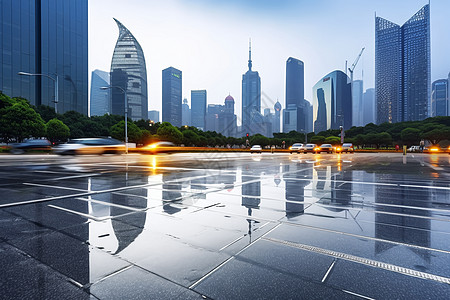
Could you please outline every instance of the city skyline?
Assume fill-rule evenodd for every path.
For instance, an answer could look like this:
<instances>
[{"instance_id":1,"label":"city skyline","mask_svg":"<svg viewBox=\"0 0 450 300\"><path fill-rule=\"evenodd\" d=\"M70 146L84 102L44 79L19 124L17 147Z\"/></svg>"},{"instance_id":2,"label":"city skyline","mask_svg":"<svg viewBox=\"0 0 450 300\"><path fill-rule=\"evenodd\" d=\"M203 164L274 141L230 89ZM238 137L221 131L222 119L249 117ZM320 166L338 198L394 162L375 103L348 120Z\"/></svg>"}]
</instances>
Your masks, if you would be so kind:
<instances>
[{"instance_id":1,"label":"city skyline","mask_svg":"<svg viewBox=\"0 0 450 300\"><path fill-rule=\"evenodd\" d=\"M237 115L241 117L241 75L247 70L248 38L252 38L252 56L254 67L260 72L263 97L262 108L272 107L278 98L281 103L285 103L285 61L290 55L305 62L305 98L312 103L312 87L316 81L333 70L345 70L345 59L351 65L362 46L367 47L355 71L355 80L360 79L364 69L364 90L374 87L374 13L401 24L428 1L401 1L397 3L382 1L375 3L329 3L318 10L318 4L288 1L280 2L275 5L262 1L257 7L250 7L248 2L207 3L199 0L190 2L173 0L162 3L137 1L136 9L123 10L117 1L100 1L90 2L90 70L107 68L103 56L112 51L117 36L113 16L124 22L140 42L147 60L149 91L149 109L161 110L161 70L171 66L184 71L182 98L189 98L191 90L205 88L208 92L208 103L220 103L226 95L231 94L236 100ZM449 23L444 12L450 10L450 3L431 1L431 31L432 81L446 76L450 68L446 54L450 52L450 46L447 40ZM167 12L171 12L171 18L166 18Z\"/></svg>"}]
</instances>

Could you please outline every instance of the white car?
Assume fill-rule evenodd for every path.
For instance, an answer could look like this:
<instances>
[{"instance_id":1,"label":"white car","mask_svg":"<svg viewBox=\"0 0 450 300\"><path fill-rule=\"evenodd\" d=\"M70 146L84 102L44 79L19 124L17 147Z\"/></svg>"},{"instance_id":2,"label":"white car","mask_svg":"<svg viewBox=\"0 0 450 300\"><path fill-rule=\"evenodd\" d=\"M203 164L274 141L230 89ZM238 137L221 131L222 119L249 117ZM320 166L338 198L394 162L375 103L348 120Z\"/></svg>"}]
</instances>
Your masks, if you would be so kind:
<instances>
[{"instance_id":1,"label":"white car","mask_svg":"<svg viewBox=\"0 0 450 300\"><path fill-rule=\"evenodd\" d=\"M253 145L250 150L251 153L261 153L262 151L262 147L259 145Z\"/></svg>"},{"instance_id":2,"label":"white car","mask_svg":"<svg viewBox=\"0 0 450 300\"><path fill-rule=\"evenodd\" d=\"M295 143L288 149L290 150L290 154L292 154L294 152L300 153L301 149L302 149L303 145L302 143Z\"/></svg>"},{"instance_id":3,"label":"white car","mask_svg":"<svg viewBox=\"0 0 450 300\"><path fill-rule=\"evenodd\" d=\"M74 139L64 144L61 144L53 148L53 152L57 154L64 155L91 154L110 154L125 153L125 144L117 140L110 138L80 138L78 139Z\"/></svg>"}]
</instances>

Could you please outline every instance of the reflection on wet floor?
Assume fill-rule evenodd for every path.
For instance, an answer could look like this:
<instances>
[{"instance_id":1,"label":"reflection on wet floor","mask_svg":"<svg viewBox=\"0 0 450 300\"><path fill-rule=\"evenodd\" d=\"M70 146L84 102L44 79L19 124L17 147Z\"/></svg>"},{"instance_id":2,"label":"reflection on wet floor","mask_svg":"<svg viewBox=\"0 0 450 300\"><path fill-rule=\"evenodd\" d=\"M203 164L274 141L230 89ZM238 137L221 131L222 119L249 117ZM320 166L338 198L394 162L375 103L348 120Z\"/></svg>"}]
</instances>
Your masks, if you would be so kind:
<instances>
[{"instance_id":1,"label":"reflection on wet floor","mask_svg":"<svg viewBox=\"0 0 450 300\"><path fill-rule=\"evenodd\" d=\"M288 298L306 291L320 297L360 297L378 298L381 294L364 283L356 287L343 278L335 277L346 269L362 273L369 278L385 271L387 279L377 278L379 284L392 289L392 295L436 295L449 290L450 276L450 171L450 160L444 155L403 156L399 154L309 155L289 155L209 154L160 156L98 157L71 158L67 162L52 156L42 164L30 158L28 166L1 158L0 211L0 251L11 252L11 247L29 255L39 264L50 267L61 278L66 278L82 289L87 298L90 294L100 298L110 295L113 286L156 277L155 284L146 286L141 293L149 289L176 290L173 298L193 297L230 298L238 295L242 298L274 298L261 289L277 276L283 276L284 281L276 281L278 296ZM227 282L235 282L238 294L222 294ZM261 276L260 286L248 290L248 284L256 284L243 275ZM274 257L273 250L290 260L290 266ZM411 289L411 283L417 281L422 290ZM311 272L312 261L320 262ZM392 280L402 283L392 287ZM127 279L122 273L134 274ZM301 274L292 267L305 270ZM126 296L118 291L117 297Z\"/></svg>"}]
</instances>

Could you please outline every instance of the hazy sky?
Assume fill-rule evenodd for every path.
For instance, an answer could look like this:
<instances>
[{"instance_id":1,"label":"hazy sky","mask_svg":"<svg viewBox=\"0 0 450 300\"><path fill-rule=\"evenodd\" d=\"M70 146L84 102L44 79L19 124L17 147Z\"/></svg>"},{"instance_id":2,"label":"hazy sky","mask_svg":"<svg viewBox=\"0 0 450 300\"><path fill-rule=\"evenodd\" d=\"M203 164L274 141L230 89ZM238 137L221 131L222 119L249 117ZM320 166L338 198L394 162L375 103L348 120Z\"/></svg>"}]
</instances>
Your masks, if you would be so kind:
<instances>
[{"instance_id":1,"label":"hazy sky","mask_svg":"<svg viewBox=\"0 0 450 300\"><path fill-rule=\"evenodd\" d=\"M401 25L429 1L423 0L273 0L127 0L89 0L89 71L97 69L109 71L113 52L118 35L118 28L113 20L114 16L130 30L142 46L146 61L148 86L149 110L161 110L162 80L162 69L172 66L183 71L183 98L190 100L190 90L206 88L208 104L215 103L223 104L225 97L230 93L236 101L236 112L241 115L241 88L242 74L247 71L248 51L248 40L252 39L252 52L253 70L258 71L261 78L262 108L273 106L277 99L285 108L285 68L288 57L300 58L305 64L305 98L311 102L313 85L326 74L337 69L344 71L346 59L351 66L362 47L366 48L354 74L354 79L364 79L364 89L374 87L374 14ZM432 81L441 78L446 78L450 70L450 0L432 0L431 5L431 57Z\"/></svg>"}]
</instances>

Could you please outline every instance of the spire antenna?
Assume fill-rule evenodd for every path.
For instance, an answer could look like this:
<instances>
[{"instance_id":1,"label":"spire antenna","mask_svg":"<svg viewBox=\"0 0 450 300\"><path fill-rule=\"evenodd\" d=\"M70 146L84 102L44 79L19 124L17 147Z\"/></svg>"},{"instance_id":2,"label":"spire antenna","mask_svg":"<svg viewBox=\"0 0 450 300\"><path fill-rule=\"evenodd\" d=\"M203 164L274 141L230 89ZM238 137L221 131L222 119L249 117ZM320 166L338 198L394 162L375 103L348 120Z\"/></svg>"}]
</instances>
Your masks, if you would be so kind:
<instances>
[{"instance_id":1,"label":"spire antenna","mask_svg":"<svg viewBox=\"0 0 450 300\"><path fill-rule=\"evenodd\" d=\"M248 65L250 72L252 67L251 52L251 38L249 38L249 58Z\"/></svg>"}]
</instances>

